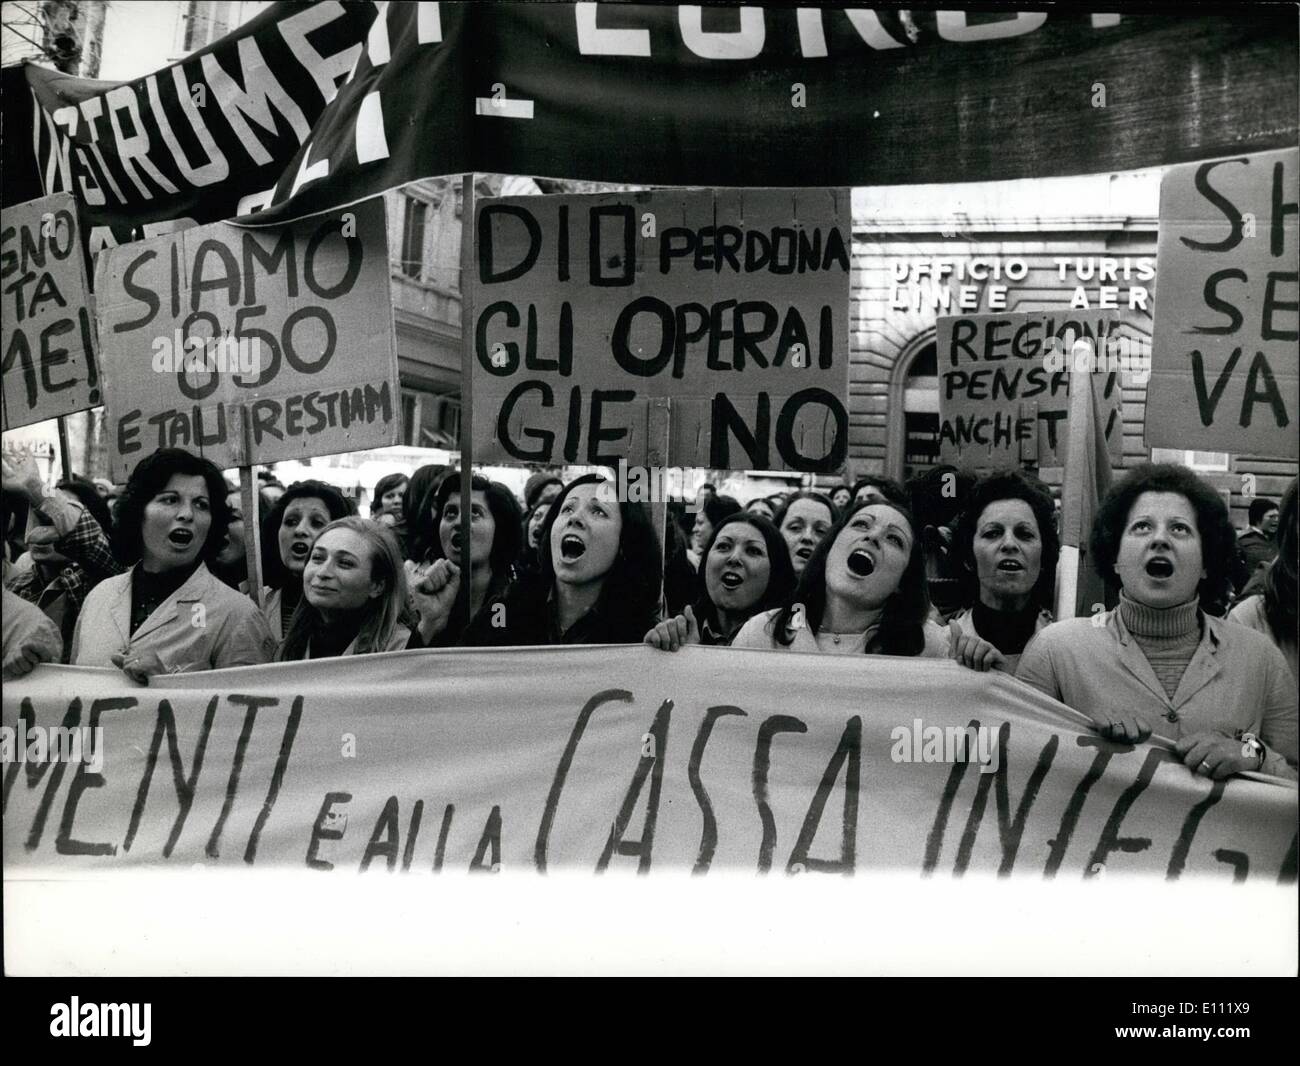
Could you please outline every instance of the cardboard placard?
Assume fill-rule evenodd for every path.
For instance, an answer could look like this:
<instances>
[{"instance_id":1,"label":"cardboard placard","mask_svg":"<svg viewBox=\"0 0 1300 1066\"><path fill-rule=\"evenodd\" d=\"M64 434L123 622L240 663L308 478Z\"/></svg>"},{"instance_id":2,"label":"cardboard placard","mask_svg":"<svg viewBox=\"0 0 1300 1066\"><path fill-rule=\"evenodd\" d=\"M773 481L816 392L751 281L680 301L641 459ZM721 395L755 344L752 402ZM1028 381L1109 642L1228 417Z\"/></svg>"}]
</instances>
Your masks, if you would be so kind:
<instances>
[{"instance_id":1,"label":"cardboard placard","mask_svg":"<svg viewBox=\"0 0 1300 1066\"><path fill-rule=\"evenodd\" d=\"M93 302L87 281L76 203L71 194L58 193L5 209L0 240L0 287L3 291L3 309L0 319L2 362L3 430L12 429L90 408L101 403L96 359Z\"/></svg>"},{"instance_id":2,"label":"cardboard placard","mask_svg":"<svg viewBox=\"0 0 1300 1066\"><path fill-rule=\"evenodd\" d=\"M506 198L482 201L475 212L476 269L472 273L474 366L473 409L476 459L552 463L673 465L832 472L841 468L847 453L848 318L851 202L847 190L758 189ZM650 409L665 398L671 405L668 454L650 432Z\"/></svg>"},{"instance_id":3,"label":"cardboard placard","mask_svg":"<svg viewBox=\"0 0 1300 1066\"><path fill-rule=\"evenodd\" d=\"M1149 446L1298 458L1300 450L1296 421L1300 411L1300 287L1297 268L1300 246L1300 150L1293 149L1171 167L1161 182L1158 257L1160 273L1155 302L1151 383L1147 401L1146 438Z\"/></svg>"},{"instance_id":4,"label":"cardboard placard","mask_svg":"<svg viewBox=\"0 0 1300 1066\"><path fill-rule=\"evenodd\" d=\"M1066 426L1070 380L1080 372L1089 373L1112 462L1118 464L1123 453L1121 370L1142 370L1142 339L1125 334L1121 319L1101 313L1063 310L1031 313L1003 313L942 316L937 319L936 350L940 383L940 452L942 461L978 469L1029 465L1044 467L1063 465L1067 441Z\"/></svg>"},{"instance_id":5,"label":"cardboard placard","mask_svg":"<svg viewBox=\"0 0 1300 1066\"><path fill-rule=\"evenodd\" d=\"M375 199L346 210L266 232L218 223L110 250L97 258L98 323L104 346L107 434L113 477L122 481L136 463L157 448L177 445L203 454L223 468L388 446L398 442L400 403L383 201Z\"/></svg>"}]
</instances>

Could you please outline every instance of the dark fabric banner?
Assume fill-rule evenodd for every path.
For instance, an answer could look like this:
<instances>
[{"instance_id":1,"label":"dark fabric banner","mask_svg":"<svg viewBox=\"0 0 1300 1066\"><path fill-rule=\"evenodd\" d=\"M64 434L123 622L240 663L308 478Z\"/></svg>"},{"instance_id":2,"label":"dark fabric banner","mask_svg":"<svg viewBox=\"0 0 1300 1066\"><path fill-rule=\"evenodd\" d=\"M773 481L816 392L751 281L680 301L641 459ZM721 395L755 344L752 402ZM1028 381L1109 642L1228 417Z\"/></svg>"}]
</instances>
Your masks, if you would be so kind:
<instances>
[{"instance_id":1,"label":"dark fabric banner","mask_svg":"<svg viewBox=\"0 0 1300 1066\"><path fill-rule=\"evenodd\" d=\"M277 4L234 34L155 76L80 99L86 84L33 72L44 108L78 102L71 158L59 161L67 126L44 121L37 163L54 178L47 191L71 188L90 208L90 222L155 220L187 215L203 222L257 208L250 194L275 186L271 207L254 220L266 224L340 207L416 179L474 170L628 183L721 186L839 186L1008 179L1138 168L1292 146L1298 141L1297 27L1292 8L1257 6L1222 16L873 10L864 8L481 2L378 4L363 3Z\"/></svg>"},{"instance_id":2,"label":"dark fabric banner","mask_svg":"<svg viewBox=\"0 0 1300 1066\"><path fill-rule=\"evenodd\" d=\"M11 204L10 163L22 164L21 152L35 152L35 170L47 193L71 191L80 202L84 227L111 227L114 244L137 236L136 227L186 217L200 223L223 220L252 209L254 203L241 201L271 188L353 67L376 9L372 3L277 3L219 41L152 75L127 83L81 79L30 64L23 68L29 93L12 93L16 82L8 71L5 80L5 204ZM30 161L14 170L24 178L32 172Z\"/></svg>"}]
</instances>

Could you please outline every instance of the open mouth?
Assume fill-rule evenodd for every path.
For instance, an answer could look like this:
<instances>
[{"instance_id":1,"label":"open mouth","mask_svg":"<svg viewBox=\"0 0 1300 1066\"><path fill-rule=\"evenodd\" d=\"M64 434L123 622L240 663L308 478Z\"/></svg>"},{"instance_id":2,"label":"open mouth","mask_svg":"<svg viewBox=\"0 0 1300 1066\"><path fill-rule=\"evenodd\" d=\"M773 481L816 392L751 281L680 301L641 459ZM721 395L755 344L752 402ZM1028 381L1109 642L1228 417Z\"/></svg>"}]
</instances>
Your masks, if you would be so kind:
<instances>
[{"instance_id":1,"label":"open mouth","mask_svg":"<svg viewBox=\"0 0 1300 1066\"><path fill-rule=\"evenodd\" d=\"M289 551L292 558L300 560L305 560L310 552L310 548L307 542L303 541L296 541L291 544Z\"/></svg>"},{"instance_id":2,"label":"open mouth","mask_svg":"<svg viewBox=\"0 0 1300 1066\"><path fill-rule=\"evenodd\" d=\"M178 547L184 548L190 546L194 540L194 534L192 530L181 528L170 530L168 537L169 541Z\"/></svg>"},{"instance_id":3,"label":"open mouth","mask_svg":"<svg viewBox=\"0 0 1300 1066\"><path fill-rule=\"evenodd\" d=\"M561 539L560 546L561 557L566 561L574 561L580 558L586 552L586 545L581 539L573 535L566 535Z\"/></svg>"},{"instance_id":4,"label":"open mouth","mask_svg":"<svg viewBox=\"0 0 1300 1066\"><path fill-rule=\"evenodd\" d=\"M734 591L740 587L744 582L744 576L738 572L732 571L726 571L719 577L719 581L722 586L728 590Z\"/></svg>"},{"instance_id":5,"label":"open mouth","mask_svg":"<svg viewBox=\"0 0 1300 1066\"><path fill-rule=\"evenodd\" d=\"M799 558L805 560L810 559L814 549L809 546L800 546L795 550L794 555Z\"/></svg>"},{"instance_id":6,"label":"open mouth","mask_svg":"<svg viewBox=\"0 0 1300 1066\"><path fill-rule=\"evenodd\" d=\"M996 569L1003 572L1014 573L1023 572L1025 568L1019 561L1012 559L1004 559L998 562Z\"/></svg>"},{"instance_id":7,"label":"open mouth","mask_svg":"<svg viewBox=\"0 0 1300 1066\"><path fill-rule=\"evenodd\" d=\"M856 549L848 556L847 565L850 572L860 577L866 577L873 573L876 566L875 561L865 549Z\"/></svg>"},{"instance_id":8,"label":"open mouth","mask_svg":"<svg viewBox=\"0 0 1300 1066\"><path fill-rule=\"evenodd\" d=\"M1145 569L1148 574L1155 578L1168 578L1172 576L1175 568L1169 559L1161 557L1157 557L1149 560L1146 564Z\"/></svg>"}]
</instances>

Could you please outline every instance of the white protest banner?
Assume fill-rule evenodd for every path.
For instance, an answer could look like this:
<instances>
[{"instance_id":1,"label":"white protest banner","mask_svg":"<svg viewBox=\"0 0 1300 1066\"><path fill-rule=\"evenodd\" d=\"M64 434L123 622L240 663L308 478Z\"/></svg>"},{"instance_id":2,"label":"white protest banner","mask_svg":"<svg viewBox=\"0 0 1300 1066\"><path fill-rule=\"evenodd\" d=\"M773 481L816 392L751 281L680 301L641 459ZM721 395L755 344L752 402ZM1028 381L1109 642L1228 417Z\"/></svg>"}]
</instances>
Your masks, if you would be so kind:
<instances>
[{"instance_id":1,"label":"white protest banner","mask_svg":"<svg viewBox=\"0 0 1300 1066\"><path fill-rule=\"evenodd\" d=\"M1160 277L1155 298L1152 375L1147 404L1146 439L1149 446L1295 458L1300 455L1300 436L1296 423L1300 399L1300 148L1172 167L1161 181L1158 257Z\"/></svg>"},{"instance_id":2,"label":"white protest banner","mask_svg":"<svg viewBox=\"0 0 1300 1066\"><path fill-rule=\"evenodd\" d=\"M940 382L940 452L942 461L977 468L1012 467L1023 464L1044 467L1063 465L1067 439L1065 425L1071 374L1088 373L1095 393L1108 448L1114 464L1121 462L1123 437L1121 371L1141 375L1149 364L1144 338L1133 335L1118 317L1065 311L942 316L937 319L936 344Z\"/></svg>"},{"instance_id":3,"label":"white protest banner","mask_svg":"<svg viewBox=\"0 0 1300 1066\"><path fill-rule=\"evenodd\" d=\"M308 869L345 875L480 870L672 870L844 874L874 870L1071 878L1138 873L1271 883L1296 881L1296 788L1262 776L1211 782L1184 767L1164 740L1132 746L1103 739L1081 715L1004 675L975 673L949 661L868 656L811 656L692 646L672 655L642 646L411 651L160 677L143 689L112 671L46 666L4 687L3 836L5 880L83 878L111 868L219 866ZM47 761L59 729L88 729L79 762Z\"/></svg>"},{"instance_id":4,"label":"white protest banner","mask_svg":"<svg viewBox=\"0 0 1300 1066\"><path fill-rule=\"evenodd\" d=\"M5 209L0 234L0 286L4 294L0 328L2 362L3 430L8 430L83 410L101 403L96 363L93 314L74 197L62 192Z\"/></svg>"},{"instance_id":5,"label":"white protest banner","mask_svg":"<svg viewBox=\"0 0 1300 1066\"><path fill-rule=\"evenodd\" d=\"M841 468L847 453L848 314L851 200L846 190L759 189L501 198L481 202L475 213L476 268L472 276L475 373L473 388L474 453L477 459L601 465L640 464L833 472ZM671 405L663 430L655 422L655 404ZM666 460L651 461L669 439Z\"/></svg>"},{"instance_id":6,"label":"white protest banner","mask_svg":"<svg viewBox=\"0 0 1300 1066\"><path fill-rule=\"evenodd\" d=\"M157 448L177 445L205 455L222 468L387 446L398 442L400 407L383 201L374 199L343 211L272 230L252 230L219 223L109 250L97 257L98 324L102 342L110 465L115 479L124 480L133 465Z\"/></svg>"}]
</instances>

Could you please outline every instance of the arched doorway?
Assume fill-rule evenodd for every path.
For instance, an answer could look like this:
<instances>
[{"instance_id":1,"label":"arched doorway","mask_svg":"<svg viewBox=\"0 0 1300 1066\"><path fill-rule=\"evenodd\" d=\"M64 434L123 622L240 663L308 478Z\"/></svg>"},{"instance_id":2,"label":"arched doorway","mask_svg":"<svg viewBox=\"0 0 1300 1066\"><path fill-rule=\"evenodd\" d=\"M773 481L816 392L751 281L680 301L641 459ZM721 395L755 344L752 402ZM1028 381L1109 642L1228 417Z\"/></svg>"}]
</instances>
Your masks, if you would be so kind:
<instances>
[{"instance_id":1,"label":"arched doorway","mask_svg":"<svg viewBox=\"0 0 1300 1066\"><path fill-rule=\"evenodd\" d=\"M902 352L891 377L889 412L889 466L892 476L905 480L922 473L939 463L939 383L934 330L930 330L912 341Z\"/></svg>"}]
</instances>

